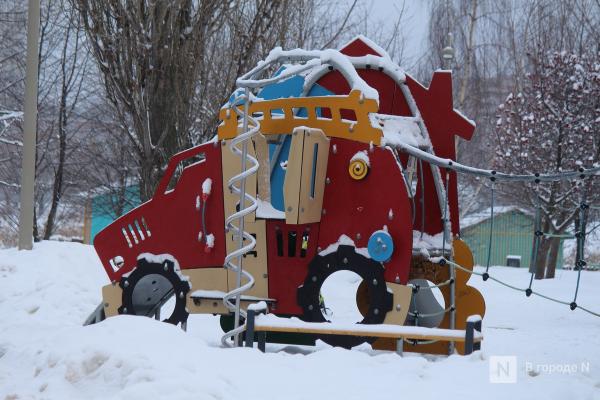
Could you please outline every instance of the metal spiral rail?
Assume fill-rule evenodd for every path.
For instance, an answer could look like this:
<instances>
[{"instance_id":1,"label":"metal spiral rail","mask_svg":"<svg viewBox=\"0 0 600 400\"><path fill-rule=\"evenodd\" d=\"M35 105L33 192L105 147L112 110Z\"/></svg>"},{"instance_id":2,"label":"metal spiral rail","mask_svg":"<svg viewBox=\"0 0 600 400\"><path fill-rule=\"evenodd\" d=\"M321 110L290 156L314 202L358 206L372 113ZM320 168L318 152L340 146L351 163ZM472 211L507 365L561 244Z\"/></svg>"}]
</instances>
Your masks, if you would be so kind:
<instances>
[{"instance_id":1,"label":"metal spiral rail","mask_svg":"<svg viewBox=\"0 0 600 400\"><path fill-rule=\"evenodd\" d=\"M223 335L221 341L223 345L230 346L229 338L234 338L234 346L239 345L240 333L244 331L244 326L240 324L240 319L246 319L246 312L240 308L241 295L252 288L255 282L253 276L242 268L243 256L255 247L256 241L252 235L244 230L244 217L256 211L257 205L257 200L246 192L246 179L257 172L259 165L258 160L248 154L248 146L251 142L252 138L258 134L260 126L259 122L250 115L248 111L250 96L249 90L245 89L244 94L238 94L231 104L231 108L243 121L242 132L230 141L229 149L241 159L241 172L231 178L228 182L228 187L232 193L240 195L240 203L239 210L226 218L225 222L227 231L233 233L233 237L238 240L238 248L226 255L224 262L226 268L236 273L236 288L228 292L223 298L223 303L234 315L234 328ZM244 111L239 110L239 106L243 100ZM246 281L242 286L242 276ZM243 245L246 239L247 244ZM233 223L237 220L237 225Z\"/></svg>"}]
</instances>

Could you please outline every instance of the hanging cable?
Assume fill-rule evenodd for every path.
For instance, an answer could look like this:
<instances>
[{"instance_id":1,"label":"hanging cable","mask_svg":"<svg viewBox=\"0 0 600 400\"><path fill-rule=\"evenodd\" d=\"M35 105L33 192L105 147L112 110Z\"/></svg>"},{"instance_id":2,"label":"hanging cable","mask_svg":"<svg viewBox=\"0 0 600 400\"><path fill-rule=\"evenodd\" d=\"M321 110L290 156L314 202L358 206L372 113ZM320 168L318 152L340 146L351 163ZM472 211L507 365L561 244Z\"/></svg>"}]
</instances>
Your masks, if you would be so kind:
<instances>
[{"instance_id":1,"label":"hanging cable","mask_svg":"<svg viewBox=\"0 0 600 400\"><path fill-rule=\"evenodd\" d=\"M490 178L491 182L491 196L490 219L490 228L489 233L488 250L485 274L482 275L484 281L488 279L488 272L490 265L491 261L492 245L493 238L494 218L494 201L495 181L495 177Z\"/></svg>"},{"instance_id":2,"label":"hanging cable","mask_svg":"<svg viewBox=\"0 0 600 400\"><path fill-rule=\"evenodd\" d=\"M582 200L580 206L579 212L580 216L580 225L579 230L576 234L577 240L577 247L578 259L576 260L577 276L576 287L573 300L570 306L572 310L578 307L576 302L580 285L581 273L582 270L586 264L584 256L585 247L586 227L586 223L587 215L586 210L589 208L585 202L585 195L583 190L582 192Z\"/></svg>"},{"instance_id":3,"label":"hanging cable","mask_svg":"<svg viewBox=\"0 0 600 400\"><path fill-rule=\"evenodd\" d=\"M571 307L572 302L565 301L551 297L535 291L531 291L531 294L548 300L556 303L570 306L571 310L579 309L593 316L600 317L600 313L591 310L585 307L578 305L575 308ZM483 277L484 273L477 272L464 267L452 261L447 260L442 257L433 257L429 259L432 263L436 263L442 266L447 264L455 267L467 273L472 274ZM496 282L506 287L516 291L522 292L526 292L527 290L510 284L503 281L488 274L488 279Z\"/></svg>"},{"instance_id":4,"label":"hanging cable","mask_svg":"<svg viewBox=\"0 0 600 400\"><path fill-rule=\"evenodd\" d=\"M530 278L528 287L525 292L526 296L529 297L532 293L532 289L531 289L537 266L537 259L539 250L539 246L541 238L541 205L539 193L539 185L540 181L536 179L535 184L536 204L536 208L534 224L534 243L532 247L532 252L530 264Z\"/></svg>"}]
</instances>

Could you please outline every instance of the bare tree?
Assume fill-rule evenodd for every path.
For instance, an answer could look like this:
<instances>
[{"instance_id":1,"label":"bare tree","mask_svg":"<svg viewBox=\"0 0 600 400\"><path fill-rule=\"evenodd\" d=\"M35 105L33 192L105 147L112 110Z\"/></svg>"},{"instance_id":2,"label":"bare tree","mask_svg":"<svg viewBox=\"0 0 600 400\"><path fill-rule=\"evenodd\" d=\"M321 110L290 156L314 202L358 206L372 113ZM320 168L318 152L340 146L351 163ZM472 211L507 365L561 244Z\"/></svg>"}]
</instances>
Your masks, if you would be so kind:
<instances>
[{"instance_id":1,"label":"bare tree","mask_svg":"<svg viewBox=\"0 0 600 400\"><path fill-rule=\"evenodd\" d=\"M188 0L178 0L169 2L153 1L142 1L134 3L119 1L78 0L74 2L78 9L89 39L89 45L102 74L108 97L118 111L120 120L136 149L140 180L140 192L144 200L151 197L163 166L170 156L188 145L188 131L193 120L190 114L192 101L196 87L196 79L203 64L197 61L203 59L207 40L221 27L224 13L228 10L228 2L209 0L195 2Z\"/></svg>"}]
</instances>

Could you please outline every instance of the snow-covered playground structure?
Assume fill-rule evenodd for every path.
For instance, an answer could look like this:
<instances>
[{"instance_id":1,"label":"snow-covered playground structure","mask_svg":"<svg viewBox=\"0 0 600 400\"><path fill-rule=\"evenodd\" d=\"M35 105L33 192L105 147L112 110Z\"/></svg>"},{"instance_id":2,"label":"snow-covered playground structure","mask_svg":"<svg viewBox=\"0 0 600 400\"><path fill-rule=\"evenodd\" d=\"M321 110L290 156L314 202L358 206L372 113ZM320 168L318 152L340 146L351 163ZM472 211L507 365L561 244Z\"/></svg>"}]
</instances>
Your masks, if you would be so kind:
<instances>
[{"instance_id":1,"label":"snow-covered playground structure","mask_svg":"<svg viewBox=\"0 0 600 400\"><path fill-rule=\"evenodd\" d=\"M265 311L289 322L267 320L287 332L306 332L329 343L347 348L369 341L377 349L396 349L406 343L412 351L441 354L470 352L482 337L472 331L475 315L484 317L485 301L479 291L467 284L473 270L473 257L467 245L460 240L456 172L474 174L492 181L582 179L597 174L598 168L553 175L510 175L463 166L455 162L455 136L470 140L476 125L453 107L451 71L436 71L426 88L396 65L383 49L361 36L337 50L312 51L274 49L265 60L237 81L239 88L221 110L218 134L210 142L185 150L172 158L152 199L116 220L96 236L94 246L112 283L103 288L103 301L89 322L121 313L159 317L162 304L175 297L174 311L164 320L185 326L189 313L221 314L225 345L232 336L238 345L248 329L247 312ZM328 277L340 270L354 271L362 280L355 298L365 324L382 326L378 333L361 326L352 334L343 334L341 329L320 330L314 323L328 323L320 290ZM433 288L441 290L443 305L432 294ZM531 280L525 294L535 294ZM266 340L279 340L267 330ZM540 240L537 228L533 240ZM578 308L574 298L570 308ZM391 329L392 325L411 329ZM486 269L484 279L492 278ZM296 324L289 317L301 318Z\"/></svg>"}]
</instances>

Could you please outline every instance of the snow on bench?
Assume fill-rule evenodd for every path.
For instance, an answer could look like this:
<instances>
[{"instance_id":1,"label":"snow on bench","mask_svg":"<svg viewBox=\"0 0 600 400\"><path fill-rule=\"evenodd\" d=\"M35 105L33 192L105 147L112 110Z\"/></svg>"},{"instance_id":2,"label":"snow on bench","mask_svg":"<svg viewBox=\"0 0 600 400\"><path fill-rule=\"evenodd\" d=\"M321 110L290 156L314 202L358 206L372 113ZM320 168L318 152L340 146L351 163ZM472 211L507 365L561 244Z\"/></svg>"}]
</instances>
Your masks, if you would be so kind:
<instances>
[{"instance_id":1,"label":"snow on bench","mask_svg":"<svg viewBox=\"0 0 600 400\"><path fill-rule=\"evenodd\" d=\"M247 335L247 346L252 347L255 333L259 333L259 349L264 350L264 332L279 332L313 334L325 334L384 338L424 340L439 340L465 343L465 354L469 354L474 350L479 349L479 343L484 339L481 330L481 317L473 315L467 319L467 329L450 329L378 324L327 323L304 322L296 318L280 318L272 314L259 315L252 312L248 313Z\"/></svg>"}]
</instances>

